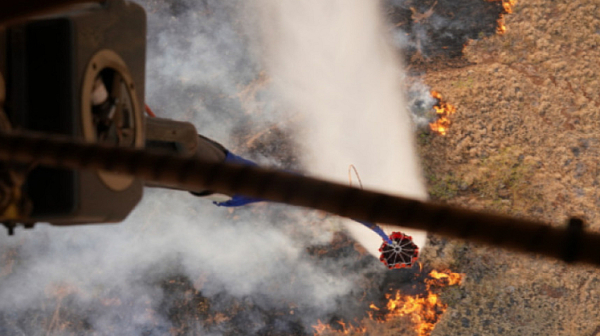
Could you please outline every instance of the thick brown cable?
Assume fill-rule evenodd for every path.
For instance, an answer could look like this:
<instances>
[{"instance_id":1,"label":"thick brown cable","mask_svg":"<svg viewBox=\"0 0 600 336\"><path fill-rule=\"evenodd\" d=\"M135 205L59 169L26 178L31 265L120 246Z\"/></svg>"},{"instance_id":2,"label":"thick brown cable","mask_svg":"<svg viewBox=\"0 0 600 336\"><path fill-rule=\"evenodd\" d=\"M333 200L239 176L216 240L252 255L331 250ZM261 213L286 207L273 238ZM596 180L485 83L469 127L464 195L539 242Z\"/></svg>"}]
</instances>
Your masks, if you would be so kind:
<instances>
[{"instance_id":1,"label":"thick brown cable","mask_svg":"<svg viewBox=\"0 0 600 336\"><path fill-rule=\"evenodd\" d=\"M104 170L129 174L150 182L176 184L191 190L208 189L227 194L238 194L327 211L344 217L423 230L455 238L459 238L525 252L535 253L567 261L600 265L600 234L584 232L582 221L572 219L568 227L556 228L540 222L483 213L393 196L315 179L291 173L270 170L258 167L243 166L221 163L208 163L196 158L189 158L151 153L139 150L81 143L66 139L18 134L0 134L0 160L28 163L35 161L43 165L73 169Z\"/></svg>"}]
</instances>

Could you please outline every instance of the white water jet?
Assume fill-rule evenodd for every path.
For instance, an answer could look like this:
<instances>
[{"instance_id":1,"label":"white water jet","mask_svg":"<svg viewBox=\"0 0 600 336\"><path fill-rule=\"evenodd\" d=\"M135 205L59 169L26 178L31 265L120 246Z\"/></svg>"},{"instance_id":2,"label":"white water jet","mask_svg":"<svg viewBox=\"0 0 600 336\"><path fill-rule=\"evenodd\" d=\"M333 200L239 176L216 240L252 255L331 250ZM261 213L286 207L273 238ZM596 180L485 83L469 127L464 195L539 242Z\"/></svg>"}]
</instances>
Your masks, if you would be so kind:
<instances>
[{"instance_id":1,"label":"white water jet","mask_svg":"<svg viewBox=\"0 0 600 336\"><path fill-rule=\"evenodd\" d=\"M304 163L309 172L315 176L342 183L348 183L348 167L352 164L357 168L365 188L423 200L427 196L413 143L413 130L402 90L403 71L397 53L390 44L379 2L371 0L257 0L258 16L261 23L261 45L266 68L287 101L301 116L304 130L299 141L304 148ZM346 219L345 224L355 239L377 257L381 239L375 233L355 222ZM413 237L415 243L422 248L426 240L426 232L403 228L403 232ZM382 226L388 235L393 231L390 227Z\"/></svg>"}]
</instances>

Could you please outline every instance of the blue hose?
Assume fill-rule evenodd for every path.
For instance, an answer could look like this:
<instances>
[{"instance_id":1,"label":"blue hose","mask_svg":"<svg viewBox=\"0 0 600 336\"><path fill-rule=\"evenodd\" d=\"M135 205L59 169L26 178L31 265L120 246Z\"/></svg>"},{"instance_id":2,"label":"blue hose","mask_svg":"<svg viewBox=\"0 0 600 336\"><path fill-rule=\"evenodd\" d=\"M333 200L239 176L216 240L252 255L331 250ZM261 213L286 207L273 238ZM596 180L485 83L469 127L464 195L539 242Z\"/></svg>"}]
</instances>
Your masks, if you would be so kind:
<instances>
[{"instance_id":1,"label":"blue hose","mask_svg":"<svg viewBox=\"0 0 600 336\"><path fill-rule=\"evenodd\" d=\"M373 223L359 220L353 219L355 221L362 224L376 233L389 245L393 245L393 242L389 236L384 232L382 228L377 225Z\"/></svg>"},{"instance_id":2,"label":"blue hose","mask_svg":"<svg viewBox=\"0 0 600 336\"><path fill-rule=\"evenodd\" d=\"M264 199L247 197L239 194L234 194L231 199L223 202L214 202L212 203L218 206L229 207L236 207L245 205L251 203L266 201ZM381 237L387 244L392 245L393 241L389 237L378 225L369 222L353 219L355 221L362 224L373 231ZM243 158L232 153L228 151L226 155L225 162L239 164L244 165L257 166L257 164L252 161Z\"/></svg>"}]
</instances>

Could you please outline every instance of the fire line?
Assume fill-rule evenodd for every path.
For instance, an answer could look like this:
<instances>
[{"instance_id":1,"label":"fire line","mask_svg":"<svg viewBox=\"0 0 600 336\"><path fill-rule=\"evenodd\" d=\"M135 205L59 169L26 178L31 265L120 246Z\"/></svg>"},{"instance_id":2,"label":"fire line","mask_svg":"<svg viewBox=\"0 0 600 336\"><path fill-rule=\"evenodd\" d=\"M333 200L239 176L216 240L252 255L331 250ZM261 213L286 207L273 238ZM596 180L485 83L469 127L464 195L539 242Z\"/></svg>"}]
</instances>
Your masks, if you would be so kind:
<instances>
[{"instance_id":1,"label":"fire line","mask_svg":"<svg viewBox=\"0 0 600 336\"><path fill-rule=\"evenodd\" d=\"M367 329L366 323L377 323L382 324L403 317L408 318L413 325L413 329L418 336L430 336L436 325L440 320L445 311L448 309L448 305L440 300L440 294L441 288L449 286L460 285L465 274L456 273L446 270L438 271L433 269L423 281L425 285L424 292L414 295L403 294L400 290L386 294L386 302L385 306L379 307L373 303L369 306L369 319L364 320L357 326L349 325L341 321L335 322L333 326L326 324L319 320L317 324L313 326L316 335L322 336L331 335L357 335L365 333Z\"/></svg>"},{"instance_id":2,"label":"fire line","mask_svg":"<svg viewBox=\"0 0 600 336\"><path fill-rule=\"evenodd\" d=\"M437 120L429 124L430 128L432 131L441 135L446 135L449 128L451 124L450 116L456 112L456 108L451 104L445 101L440 93L436 91L431 91L431 95L438 101L433 107L436 112Z\"/></svg>"}]
</instances>

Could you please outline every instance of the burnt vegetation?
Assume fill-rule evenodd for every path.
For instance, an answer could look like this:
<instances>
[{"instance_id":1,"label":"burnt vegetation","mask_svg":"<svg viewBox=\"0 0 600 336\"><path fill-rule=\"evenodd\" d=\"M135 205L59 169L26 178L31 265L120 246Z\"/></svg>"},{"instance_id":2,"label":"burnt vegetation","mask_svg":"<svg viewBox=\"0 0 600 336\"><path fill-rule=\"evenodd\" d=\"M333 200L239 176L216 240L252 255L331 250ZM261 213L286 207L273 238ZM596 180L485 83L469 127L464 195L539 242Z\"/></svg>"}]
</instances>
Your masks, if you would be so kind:
<instances>
[{"instance_id":1,"label":"burnt vegetation","mask_svg":"<svg viewBox=\"0 0 600 336\"><path fill-rule=\"evenodd\" d=\"M464 46L471 40L481 39L496 34L498 27L498 21L505 12L501 1L467 0L462 1L450 0L413 0L403 1L389 0L385 8L390 23L394 26L393 32L397 47L401 50L410 70L423 71L427 69L433 70L445 67L461 67L466 65L466 61L462 59Z\"/></svg>"}]
</instances>

